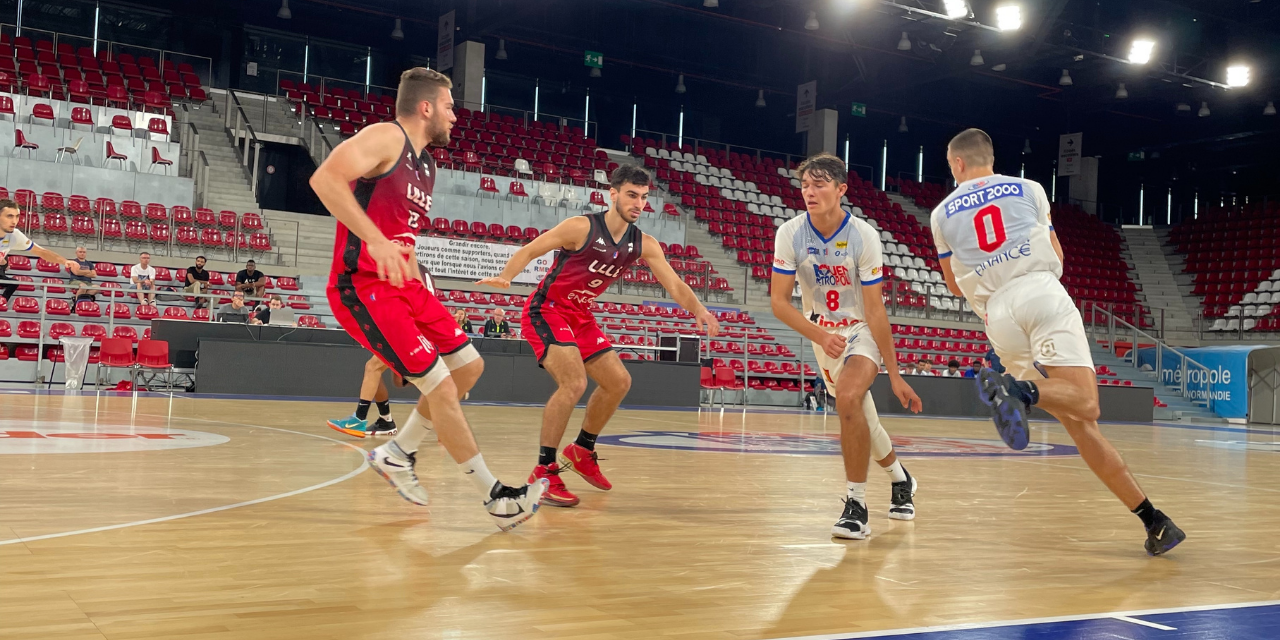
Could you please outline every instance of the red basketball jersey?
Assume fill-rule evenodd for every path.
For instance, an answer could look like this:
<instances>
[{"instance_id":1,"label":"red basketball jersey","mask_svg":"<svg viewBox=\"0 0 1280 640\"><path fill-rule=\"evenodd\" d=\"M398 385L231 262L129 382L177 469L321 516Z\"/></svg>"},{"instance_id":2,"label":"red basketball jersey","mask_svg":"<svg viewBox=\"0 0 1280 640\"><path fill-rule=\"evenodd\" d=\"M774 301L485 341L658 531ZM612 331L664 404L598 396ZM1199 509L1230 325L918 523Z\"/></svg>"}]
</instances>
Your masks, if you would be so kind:
<instances>
[{"instance_id":1,"label":"red basketball jersey","mask_svg":"<svg viewBox=\"0 0 1280 640\"><path fill-rule=\"evenodd\" d=\"M395 166L387 172L374 178L360 178L350 185L357 201L380 231L391 241L410 247L414 247L418 230L428 224L436 170L434 159L426 150L419 156L415 151L406 133L401 155ZM364 242L339 222L337 226L332 273L353 275L357 273L376 274L377 266L368 253Z\"/></svg>"},{"instance_id":2,"label":"red basketball jersey","mask_svg":"<svg viewBox=\"0 0 1280 640\"><path fill-rule=\"evenodd\" d=\"M587 314L593 301L611 285L624 271L641 257L643 234L634 224L630 225L619 241L615 243L605 223L605 213L586 214L591 224L586 243L576 251L561 250L551 268L529 300L529 308L535 310L544 306Z\"/></svg>"}]
</instances>

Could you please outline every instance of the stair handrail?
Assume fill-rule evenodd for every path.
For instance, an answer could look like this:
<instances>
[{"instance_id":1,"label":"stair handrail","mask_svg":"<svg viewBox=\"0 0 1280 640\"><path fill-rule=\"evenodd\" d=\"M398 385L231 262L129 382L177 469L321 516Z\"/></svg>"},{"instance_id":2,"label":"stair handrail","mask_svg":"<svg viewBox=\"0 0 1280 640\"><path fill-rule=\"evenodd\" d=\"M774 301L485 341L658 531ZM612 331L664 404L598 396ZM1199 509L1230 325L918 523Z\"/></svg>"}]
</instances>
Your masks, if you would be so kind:
<instances>
[{"instance_id":1,"label":"stair handrail","mask_svg":"<svg viewBox=\"0 0 1280 640\"><path fill-rule=\"evenodd\" d=\"M179 175L192 178L194 185L194 202L197 208L207 206L208 176L210 168L207 156L200 148L200 140L198 128L189 120L186 104L174 114L179 115L176 140L180 143Z\"/></svg>"},{"instance_id":2,"label":"stair handrail","mask_svg":"<svg viewBox=\"0 0 1280 640\"><path fill-rule=\"evenodd\" d=\"M260 159L260 153L263 143L259 140L253 127L236 94L236 90L228 88L226 92L225 125L226 131L235 148L246 177L250 181L251 192L257 202L258 196L258 171Z\"/></svg>"},{"instance_id":3,"label":"stair handrail","mask_svg":"<svg viewBox=\"0 0 1280 640\"><path fill-rule=\"evenodd\" d=\"M313 117L308 106L304 103L300 109L301 119L301 140L318 168L332 151L333 147L325 135L323 129L318 120Z\"/></svg>"},{"instance_id":4,"label":"stair handrail","mask_svg":"<svg viewBox=\"0 0 1280 640\"><path fill-rule=\"evenodd\" d=\"M1187 388L1189 368L1193 367L1202 371L1205 388L1205 405L1207 410L1214 411L1215 389L1211 369L1188 356L1184 353L1120 318L1094 301L1084 301L1082 311L1086 308L1091 308L1090 319L1094 320L1095 313L1103 313L1107 319L1106 350L1116 357L1117 327L1131 334L1130 363L1134 368L1140 371L1138 360L1139 336L1143 337L1153 343L1155 350L1155 361L1154 370L1157 382L1174 389L1179 395L1195 404L1197 400L1189 397ZM1172 384L1163 381L1163 358L1166 350L1179 358L1178 380ZM1097 322L1090 322L1089 337L1092 344L1096 342Z\"/></svg>"}]
</instances>

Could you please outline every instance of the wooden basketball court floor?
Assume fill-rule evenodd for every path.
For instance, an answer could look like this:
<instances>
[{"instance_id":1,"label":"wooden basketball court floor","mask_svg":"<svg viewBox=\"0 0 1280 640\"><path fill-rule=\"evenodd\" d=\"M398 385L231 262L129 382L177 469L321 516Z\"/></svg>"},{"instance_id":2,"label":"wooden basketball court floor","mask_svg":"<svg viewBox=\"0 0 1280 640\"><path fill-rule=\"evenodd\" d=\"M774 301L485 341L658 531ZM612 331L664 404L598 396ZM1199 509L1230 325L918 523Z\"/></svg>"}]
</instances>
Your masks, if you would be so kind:
<instances>
[{"instance_id":1,"label":"wooden basketball court floor","mask_svg":"<svg viewBox=\"0 0 1280 640\"><path fill-rule=\"evenodd\" d=\"M601 493L566 473L583 502L574 509L544 507L535 519L507 534L496 530L472 490L437 444L424 446L417 469L434 502L427 509L408 504L363 464L363 450L377 443L350 439L323 424L352 410L347 402L35 394L13 391L0 396L0 638L245 638L690 639L848 638L898 634L922 638L1280 638L1280 439L1274 430L1216 425L1105 425L1154 501L1188 531L1188 541L1166 557L1146 557L1141 527L1089 472L1058 425L1036 424L1039 443L1018 456L1004 449L986 420L884 418L907 466L920 482L914 523L887 520L889 480L874 466L868 489L873 537L840 543L828 537L844 496L834 417L788 411L622 410L598 447L614 491ZM525 477L535 460L540 407L467 405L466 411L493 471L510 483ZM1217 635L1181 635L1191 628L1217 630Z\"/></svg>"}]
</instances>

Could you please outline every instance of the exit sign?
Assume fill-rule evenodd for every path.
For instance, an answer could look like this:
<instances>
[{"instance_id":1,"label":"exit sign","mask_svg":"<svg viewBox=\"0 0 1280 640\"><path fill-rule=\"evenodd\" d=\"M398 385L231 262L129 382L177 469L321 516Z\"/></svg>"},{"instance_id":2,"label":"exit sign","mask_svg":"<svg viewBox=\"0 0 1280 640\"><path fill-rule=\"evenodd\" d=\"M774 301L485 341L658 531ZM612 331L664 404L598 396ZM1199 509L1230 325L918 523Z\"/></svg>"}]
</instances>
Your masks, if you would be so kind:
<instances>
[{"instance_id":1,"label":"exit sign","mask_svg":"<svg viewBox=\"0 0 1280 640\"><path fill-rule=\"evenodd\" d=\"M584 65L588 67L598 68L602 68L603 64L603 53L591 51L585 51Z\"/></svg>"},{"instance_id":2,"label":"exit sign","mask_svg":"<svg viewBox=\"0 0 1280 640\"><path fill-rule=\"evenodd\" d=\"M861 103L853 103L852 105L851 112L853 116L862 117L866 117L867 112L867 108L865 104Z\"/></svg>"},{"instance_id":3,"label":"exit sign","mask_svg":"<svg viewBox=\"0 0 1280 640\"><path fill-rule=\"evenodd\" d=\"M1136 152L1128 152L1128 160L1132 162L1139 161L1143 161L1145 158L1145 152L1141 151Z\"/></svg>"}]
</instances>

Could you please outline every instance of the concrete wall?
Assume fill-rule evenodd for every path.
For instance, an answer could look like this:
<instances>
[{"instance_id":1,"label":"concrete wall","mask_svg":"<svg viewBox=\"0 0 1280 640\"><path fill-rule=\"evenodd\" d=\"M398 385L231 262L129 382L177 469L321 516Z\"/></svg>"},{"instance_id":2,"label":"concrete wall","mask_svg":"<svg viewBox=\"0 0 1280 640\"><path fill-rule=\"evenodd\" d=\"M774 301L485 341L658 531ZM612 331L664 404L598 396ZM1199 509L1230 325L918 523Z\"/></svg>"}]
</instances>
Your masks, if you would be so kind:
<instances>
[{"instance_id":1,"label":"concrete wall","mask_svg":"<svg viewBox=\"0 0 1280 640\"><path fill-rule=\"evenodd\" d=\"M177 205L193 207L193 181L189 178L106 169L96 167L21 158L0 157L0 184L8 187L11 197L15 189L29 189L39 194L52 190L66 196L74 194L84 195L90 198L105 197L120 200L134 200L142 204L159 203L169 207Z\"/></svg>"}]
</instances>

